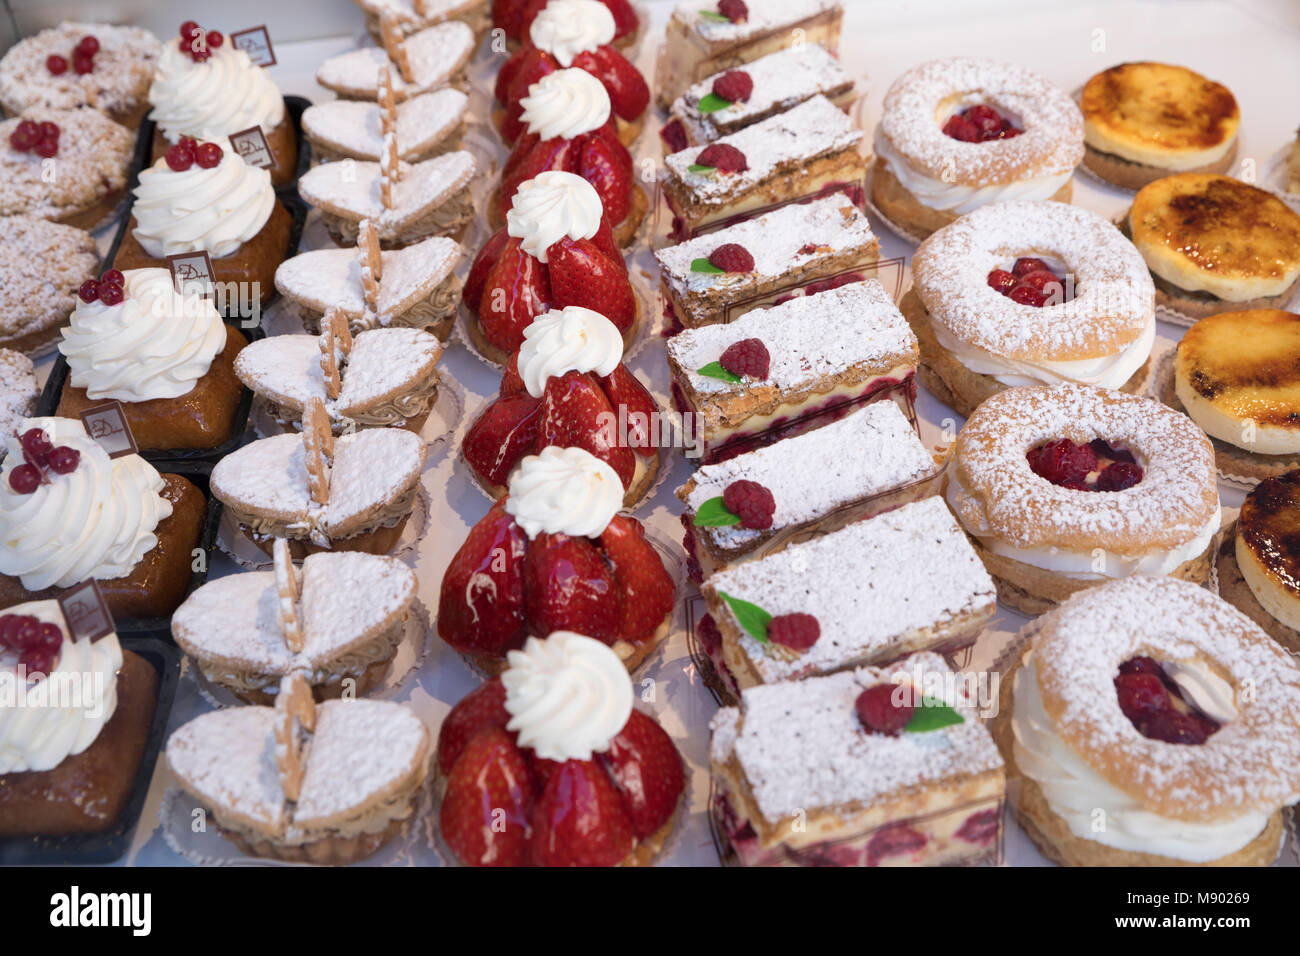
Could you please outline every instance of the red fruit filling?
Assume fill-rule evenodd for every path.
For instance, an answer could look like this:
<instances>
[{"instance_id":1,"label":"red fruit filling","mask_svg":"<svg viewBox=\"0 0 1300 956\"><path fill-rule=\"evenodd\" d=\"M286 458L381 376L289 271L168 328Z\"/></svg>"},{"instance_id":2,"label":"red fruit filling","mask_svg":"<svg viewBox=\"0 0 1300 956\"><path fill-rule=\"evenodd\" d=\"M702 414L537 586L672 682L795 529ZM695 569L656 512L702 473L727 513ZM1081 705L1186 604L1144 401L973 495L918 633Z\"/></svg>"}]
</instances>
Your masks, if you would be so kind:
<instances>
[{"instance_id":1,"label":"red fruit filling","mask_svg":"<svg viewBox=\"0 0 1300 956\"><path fill-rule=\"evenodd\" d=\"M1178 686L1170 679L1158 662L1149 657L1134 657L1121 664L1114 682L1120 709L1143 736L1171 744L1201 745L1221 727L1219 723L1201 712L1185 698Z\"/></svg>"},{"instance_id":2,"label":"red fruit filling","mask_svg":"<svg viewBox=\"0 0 1300 956\"><path fill-rule=\"evenodd\" d=\"M689 143L684 127L679 119L673 119L659 130L661 137L671 152L678 152L687 148Z\"/></svg>"},{"instance_id":3,"label":"red fruit filling","mask_svg":"<svg viewBox=\"0 0 1300 956\"><path fill-rule=\"evenodd\" d=\"M891 682L871 686L862 691L855 701L855 711L864 728L870 732L895 736L901 733L913 716L914 708L910 702L902 701L896 702L893 695L900 686Z\"/></svg>"},{"instance_id":4,"label":"red fruit filling","mask_svg":"<svg viewBox=\"0 0 1300 956\"><path fill-rule=\"evenodd\" d=\"M959 141L975 143L993 140L1012 138L1021 134L1023 130L1019 129L993 107L983 104L977 104L950 116L943 126L944 134Z\"/></svg>"},{"instance_id":5,"label":"red fruit filling","mask_svg":"<svg viewBox=\"0 0 1300 956\"><path fill-rule=\"evenodd\" d=\"M820 626L816 616L804 613L790 613L773 617L768 626L768 637L771 642L794 650L803 651L813 646L820 637Z\"/></svg>"},{"instance_id":6,"label":"red fruit filling","mask_svg":"<svg viewBox=\"0 0 1300 956\"><path fill-rule=\"evenodd\" d=\"M738 273L754 271L755 262L751 253L742 246L736 243L727 243L718 247L708 256L708 260L711 265L728 273Z\"/></svg>"},{"instance_id":7,"label":"red fruit filling","mask_svg":"<svg viewBox=\"0 0 1300 956\"><path fill-rule=\"evenodd\" d=\"M730 102L743 102L748 101L753 91L753 81L751 76L743 70L733 69L724 73L715 80L712 86L712 92L719 97Z\"/></svg>"},{"instance_id":8,"label":"red fruit filling","mask_svg":"<svg viewBox=\"0 0 1300 956\"><path fill-rule=\"evenodd\" d=\"M719 362L725 370L740 376L751 376L757 379L766 379L770 371L770 355L762 340L755 338L748 338L736 342L726 348L719 357Z\"/></svg>"},{"instance_id":9,"label":"red fruit filling","mask_svg":"<svg viewBox=\"0 0 1300 956\"><path fill-rule=\"evenodd\" d=\"M913 854L923 848L929 840L925 835L914 829L901 825L887 827L877 833L868 843L866 849L866 866L878 866L883 859L894 856Z\"/></svg>"},{"instance_id":10,"label":"red fruit filling","mask_svg":"<svg viewBox=\"0 0 1300 956\"><path fill-rule=\"evenodd\" d=\"M748 169L747 159L742 151L732 145L720 143L715 143L706 147L697 155L695 165L711 167L722 173L735 173L742 172Z\"/></svg>"},{"instance_id":11,"label":"red fruit filling","mask_svg":"<svg viewBox=\"0 0 1300 956\"><path fill-rule=\"evenodd\" d=\"M1032 449L1025 455L1032 470L1041 477L1059 486L1088 491L1120 491L1138 484L1144 476L1144 469L1137 464L1131 452L1125 449L1117 449L1100 439L1082 445L1067 439L1058 439Z\"/></svg>"},{"instance_id":12,"label":"red fruit filling","mask_svg":"<svg viewBox=\"0 0 1300 956\"><path fill-rule=\"evenodd\" d=\"M774 498L771 491L757 482L741 479L728 485L723 494L723 505L730 511L740 517L741 527L759 530L764 530L771 527L775 506Z\"/></svg>"},{"instance_id":13,"label":"red fruit filling","mask_svg":"<svg viewBox=\"0 0 1300 956\"><path fill-rule=\"evenodd\" d=\"M998 831L1000 812L996 809L987 809L973 814L965 820L956 833L958 838L970 843L977 844L988 843L994 839Z\"/></svg>"},{"instance_id":14,"label":"red fruit filling","mask_svg":"<svg viewBox=\"0 0 1300 956\"><path fill-rule=\"evenodd\" d=\"M1010 270L998 268L988 272L987 281L989 286L1017 303L1037 307L1060 304L1073 297L1063 278L1055 273L1047 263L1037 257L1022 257L1017 259Z\"/></svg>"},{"instance_id":15,"label":"red fruit filling","mask_svg":"<svg viewBox=\"0 0 1300 956\"><path fill-rule=\"evenodd\" d=\"M716 623L710 614L703 614L696 624L695 633L706 653L713 656L721 649L722 637Z\"/></svg>"}]
</instances>

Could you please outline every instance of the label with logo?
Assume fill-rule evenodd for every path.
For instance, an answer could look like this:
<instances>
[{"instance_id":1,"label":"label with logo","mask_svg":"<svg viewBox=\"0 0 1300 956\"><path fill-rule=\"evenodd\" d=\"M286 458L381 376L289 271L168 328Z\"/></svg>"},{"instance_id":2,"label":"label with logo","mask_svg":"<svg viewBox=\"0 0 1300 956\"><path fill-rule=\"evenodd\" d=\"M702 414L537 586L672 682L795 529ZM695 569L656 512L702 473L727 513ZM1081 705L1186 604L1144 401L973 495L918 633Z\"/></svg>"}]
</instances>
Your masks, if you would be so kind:
<instances>
[{"instance_id":1,"label":"label with logo","mask_svg":"<svg viewBox=\"0 0 1300 956\"><path fill-rule=\"evenodd\" d=\"M89 579L61 593L57 599L73 641L81 639L96 640L113 632L115 628L112 616L103 595L94 579Z\"/></svg>"},{"instance_id":2,"label":"label with logo","mask_svg":"<svg viewBox=\"0 0 1300 956\"><path fill-rule=\"evenodd\" d=\"M263 168L269 168L275 165L274 156L264 133L260 126L256 126L230 134L229 139L234 149L246 163L252 166Z\"/></svg>"},{"instance_id":3,"label":"label with logo","mask_svg":"<svg viewBox=\"0 0 1300 956\"><path fill-rule=\"evenodd\" d=\"M89 436L93 439L106 451L111 459L137 453L138 447L124 412L122 404L116 400L111 400L86 409L79 414Z\"/></svg>"},{"instance_id":4,"label":"label with logo","mask_svg":"<svg viewBox=\"0 0 1300 956\"><path fill-rule=\"evenodd\" d=\"M268 67L276 64L276 59L266 26L262 25L255 27L230 34L230 40L234 48L243 50L254 64L263 67Z\"/></svg>"},{"instance_id":5,"label":"label with logo","mask_svg":"<svg viewBox=\"0 0 1300 956\"><path fill-rule=\"evenodd\" d=\"M174 288L179 295L197 293L205 298L215 294L215 276L210 256L205 249L191 252L175 254L165 257L172 276Z\"/></svg>"}]
</instances>

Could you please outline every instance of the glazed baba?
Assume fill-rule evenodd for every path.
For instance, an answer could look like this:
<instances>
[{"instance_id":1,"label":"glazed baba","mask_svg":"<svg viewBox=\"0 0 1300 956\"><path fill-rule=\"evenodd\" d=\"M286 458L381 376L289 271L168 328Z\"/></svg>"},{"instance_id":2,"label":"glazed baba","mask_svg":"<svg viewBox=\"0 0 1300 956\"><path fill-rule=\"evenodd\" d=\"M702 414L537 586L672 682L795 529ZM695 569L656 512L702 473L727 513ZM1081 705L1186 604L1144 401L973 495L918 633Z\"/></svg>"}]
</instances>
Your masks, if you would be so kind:
<instances>
[{"instance_id":1,"label":"glazed baba","mask_svg":"<svg viewBox=\"0 0 1300 956\"><path fill-rule=\"evenodd\" d=\"M6 279L0 286L0 346L30 355L43 355L52 348L78 301L77 291L85 280L98 272L99 254L93 237L86 230L56 223L35 216L0 216L0 272Z\"/></svg>"}]
</instances>

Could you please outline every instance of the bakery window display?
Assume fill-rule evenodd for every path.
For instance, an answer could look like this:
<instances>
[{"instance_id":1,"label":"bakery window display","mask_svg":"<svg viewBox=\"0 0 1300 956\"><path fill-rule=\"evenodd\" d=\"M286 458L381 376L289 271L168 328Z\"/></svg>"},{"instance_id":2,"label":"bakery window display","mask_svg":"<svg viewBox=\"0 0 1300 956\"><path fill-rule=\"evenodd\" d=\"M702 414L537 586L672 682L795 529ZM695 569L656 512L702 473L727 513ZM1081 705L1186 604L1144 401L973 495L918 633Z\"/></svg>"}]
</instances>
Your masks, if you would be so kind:
<instances>
[{"instance_id":1,"label":"bakery window display","mask_svg":"<svg viewBox=\"0 0 1300 956\"><path fill-rule=\"evenodd\" d=\"M93 237L85 230L26 215L0 216L0 273L5 279L0 285L0 347L36 356L46 354L60 338L60 327L66 324L78 301L77 291L86 278L98 272L99 254Z\"/></svg>"},{"instance_id":2,"label":"bakery window display","mask_svg":"<svg viewBox=\"0 0 1300 956\"><path fill-rule=\"evenodd\" d=\"M464 21L452 20L403 36L399 17L389 10L380 15L380 45L352 50L326 59L317 70L315 81L342 99L377 101L390 82L397 102L448 86L462 88L466 86L464 71L476 45L475 33ZM389 71L390 79L384 80L384 72Z\"/></svg>"},{"instance_id":3,"label":"bakery window display","mask_svg":"<svg viewBox=\"0 0 1300 956\"><path fill-rule=\"evenodd\" d=\"M530 43L530 28L538 14L549 4L550 0L491 0L491 20L495 27L504 31L509 43L516 45ZM642 26L639 15L629 0L598 0L610 10L615 26L612 45L624 49L634 44Z\"/></svg>"}]
</instances>

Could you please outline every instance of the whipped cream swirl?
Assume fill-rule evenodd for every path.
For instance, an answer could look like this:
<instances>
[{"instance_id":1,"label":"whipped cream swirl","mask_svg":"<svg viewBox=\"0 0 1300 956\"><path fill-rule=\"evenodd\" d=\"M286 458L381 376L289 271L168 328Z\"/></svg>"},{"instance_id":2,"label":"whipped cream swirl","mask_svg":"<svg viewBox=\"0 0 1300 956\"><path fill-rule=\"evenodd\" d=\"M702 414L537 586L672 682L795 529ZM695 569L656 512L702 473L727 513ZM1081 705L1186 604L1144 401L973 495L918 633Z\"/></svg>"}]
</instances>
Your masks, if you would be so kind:
<instances>
[{"instance_id":1,"label":"whipped cream swirl","mask_svg":"<svg viewBox=\"0 0 1300 956\"><path fill-rule=\"evenodd\" d=\"M176 143L182 135L204 140L216 139L259 125L266 134L282 122L285 114L283 98L266 70L254 64L246 53L228 42L210 51L211 55L204 63L197 63L181 49L179 36L164 46L147 96L153 107L150 117L156 122L169 142Z\"/></svg>"},{"instance_id":2,"label":"whipped cream swirl","mask_svg":"<svg viewBox=\"0 0 1300 956\"><path fill-rule=\"evenodd\" d=\"M124 661L116 633L93 642L83 639L72 641L56 599L21 604L6 609L4 613L34 617L58 627L64 636L56 667L43 681L28 683L18 680L16 655L0 651L0 681L14 680L13 706L0 707L0 774L45 771L57 767L65 758L82 753L94 742L117 708L117 673Z\"/></svg>"},{"instance_id":3,"label":"whipped cream swirl","mask_svg":"<svg viewBox=\"0 0 1300 956\"><path fill-rule=\"evenodd\" d=\"M599 229L603 214L603 205L594 187L579 175L561 171L547 171L519 185L514 195L511 208L507 213L507 232L509 236L519 238L524 251L544 264L548 262L547 250L555 242L566 236L573 240L592 238Z\"/></svg>"},{"instance_id":4,"label":"whipped cream swirl","mask_svg":"<svg viewBox=\"0 0 1300 956\"><path fill-rule=\"evenodd\" d=\"M518 732L519 745L533 749L538 757L559 761L591 759L594 753L604 752L629 719L633 705L633 690L625 666L610 647L592 638L568 631L555 631L545 641L530 636L522 649L507 652L508 666L501 679L506 692L504 707L511 717L506 729Z\"/></svg>"},{"instance_id":5,"label":"whipped cream swirl","mask_svg":"<svg viewBox=\"0 0 1300 956\"><path fill-rule=\"evenodd\" d=\"M518 371L529 394L536 398L542 398L548 378L561 376L570 371L593 372L600 376L608 376L616 369L622 358L623 340L618 328L604 315L584 307L571 306L543 313L525 328L517 362Z\"/></svg>"},{"instance_id":6,"label":"whipped cream swirl","mask_svg":"<svg viewBox=\"0 0 1300 956\"><path fill-rule=\"evenodd\" d=\"M219 165L205 169L196 164L181 172L171 170L162 158L140 174L132 212L138 225L133 234L147 254L154 258L206 249L213 259L229 256L259 233L270 217L276 201L268 170L248 165L225 138L215 139L224 152Z\"/></svg>"},{"instance_id":7,"label":"whipped cream swirl","mask_svg":"<svg viewBox=\"0 0 1300 956\"><path fill-rule=\"evenodd\" d=\"M69 362L71 385L86 389L89 398L137 402L178 397L189 393L226 345L226 329L212 301L195 292L184 296L176 291L169 270L159 267L125 271L125 299L116 305L77 300L69 328L65 328L59 348Z\"/></svg>"},{"instance_id":8,"label":"whipped cream swirl","mask_svg":"<svg viewBox=\"0 0 1300 956\"><path fill-rule=\"evenodd\" d=\"M530 28L530 40L535 47L554 56L561 66L569 68L578 54L592 51L613 41L616 30L615 20L609 8L597 0L551 0L536 16Z\"/></svg>"},{"instance_id":9,"label":"whipped cream swirl","mask_svg":"<svg viewBox=\"0 0 1300 956\"><path fill-rule=\"evenodd\" d=\"M603 533L609 522L622 506L624 487L613 467L582 448L547 446L540 454L523 458L510 478L505 510L513 516L531 540L540 533L565 534L575 537L596 537Z\"/></svg>"},{"instance_id":10,"label":"whipped cream swirl","mask_svg":"<svg viewBox=\"0 0 1300 956\"><path fill-rule=\"evenodd\" d=\"M18 435L32 428L42 428L55 446L68 446L79 452L81 458L74 472L62 475L49 471L48 481L26 496L11 489L9 473L25 461L17 434L5 437L7 454L0 472L0 574L19 577L24 587L35 592L51 586L66 588L90 578L111 579L127 576L146 553L157 545L156 526L172 513L172 504L160 495L165 483L156 469L137 454L111 459L99 444L88 436L79 419L52 418L27 418L17 429Z\"/></svg>"},{"instance_id":11,"label":"whipped cream swirl","mask_svg":"<svg viewBox=\"0 0 1300 956\"><path fill-rule=\"evenodd\" d=\"M609 121L611 113L611 100L605 87L596 77L582 69L570 68L550 73L529 87L529 93L519 101L523 108L521 119L528 131L545 140L556 138L568 139L598 129Z\"/></svg>"}]
</instances>

